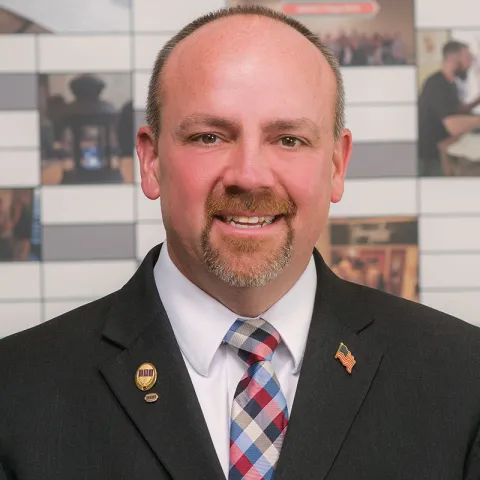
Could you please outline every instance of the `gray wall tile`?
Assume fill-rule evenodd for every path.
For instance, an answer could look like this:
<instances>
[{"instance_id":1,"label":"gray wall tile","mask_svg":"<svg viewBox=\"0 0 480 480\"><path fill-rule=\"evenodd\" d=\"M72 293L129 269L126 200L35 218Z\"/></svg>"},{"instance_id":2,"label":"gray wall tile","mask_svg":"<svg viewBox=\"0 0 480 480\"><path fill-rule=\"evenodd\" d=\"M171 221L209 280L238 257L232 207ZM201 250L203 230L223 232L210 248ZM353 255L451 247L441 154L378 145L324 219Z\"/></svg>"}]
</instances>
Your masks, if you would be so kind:
<instances>
[{"instance_id":1,"label":"gray wall tile","mask_svg":"<svg viewBox=\"0 0 480 480\"><path fill-rule=\"evenodd\" d=\"M0 74L0 110L16 110L37 109L37 76L34 74Z\"/></svg>"},{"instance_id":2,"label":"gray wall tile","mask_svg":"<svg viewBox=\"0 0 480 480\"><path fill-rule=\"evenodd\" d=\"M44 226L43 231L43 261L61 261L127 259L135 258L135 226L131 225L98 225Z\"/></svg>"},{"instance_id":3,"label":"gray wall tile","mask_svg":"<svg viewBox=\"0 0 480 480\"><path fill-rule=\"evenodd\" d=\"M353 148L352 157L347 172L347 178L365 178L388 177L417 177L417 143L354 143Z\"/></svg>"},{"instance_id":4,"label":"gray wall tile","mask_svg":"<svg viewBox=\"0 0 480 480\"><path fill-rule=\"evenodd\" d=\"M146 120L145 116L146 112L142 110L140 111L136 110L135 112L134 110L134 120L135 134L140 126L142 126L146 124Z\"/></svg>"}]
</instances>

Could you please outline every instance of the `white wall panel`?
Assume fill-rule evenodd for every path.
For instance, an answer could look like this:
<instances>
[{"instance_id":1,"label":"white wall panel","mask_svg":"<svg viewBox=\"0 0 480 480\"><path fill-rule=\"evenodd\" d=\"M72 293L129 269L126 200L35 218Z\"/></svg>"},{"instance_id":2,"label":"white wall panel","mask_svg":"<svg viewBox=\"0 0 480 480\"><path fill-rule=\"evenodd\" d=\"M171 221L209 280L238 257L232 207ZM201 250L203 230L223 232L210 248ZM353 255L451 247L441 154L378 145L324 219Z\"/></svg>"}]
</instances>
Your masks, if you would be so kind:
<instances>
[{"instance_id":1,"label":"white wall panel","mask_svg":"<svg viewBox=\"0 0 480 480\"><path fill-rule=\"evenodd\" d=\"M480 214L480 178L428 178L424 179L420 179L420 210L422 214Z\"/></svg>"},{"instance_id":2,"label":"white wall panel","mask_svg":"<svg viewBox=\"0 0 480 480\"><path fill-rule=\"evenodd\" d=\"M20 73L35 72L36 66L35 36L26 34L22 35L15 34L13 35L0 35L0 73Z\"/></svg>"},{"instance_id":3,"label":"white wall panel","mask_svg":"<svg viewBox=\"0 0 480 480\"><path fill-rule=\"evenodd\" d=\"M480 326L480 289L477 291L454 291L448 292L444 291L440 292L423 292L421 295L421 301L428 306L457 317L474 325Z\"/></svg>"},{"instance_id":4,"label":"white wall panel","mask_svg":"<svg viewBox=\"0 0 480 480\"><path fill-rule=\"evenodd\" d=\"M0 339L26 329L37 325L41 323L42 307L41 302L0 302Z\"/></svg>"},{"instance_id":5,"label":"white wall panel","mask_svg":"<svg viewBox=\"0 0 480 480\"><path fill-rule=\"evenodd\" d=\"M338 204L331 204L330 217L361 217L417 215L416 188L416 181L413 179L379 179L365 180L361 180L347 180L345 183L345 192L343 198Z\"/></svg>"},{"instance_id":6,"label":"white wall panel","mask_svg":"<svg viewBox=\"0 0 480 480\"><path fill-rule=\"evenodd\" d=\"M16 150L12 151L6 150L0 150L0 187L30 187L37 186L40 182L40 163L39 152L36 150L24 150L26 151Z\"/></svg>"},{"instance_id":7,"label":"white wall panel","mask_svg":"<svg viewBox=\"0 0 480 480\"><path fill-rule=\"evenodd\" d=\"M467 289L480 288L480 253L478 254L420 254L420 284L421 288L432 289L459 289L463 288Z\"/></svg>"},{"instance_id":8,"label":"white wall panel","mask_svg":"<svg viewBox=\"0 0 480 480\"><path fill-rule=\"evenodd\" d=\"M364 104L372 104L381 103L392 104L412 104L417 102L417 91L416 66L401 66L361 67L349 67L341 69L344 81L347 104L352 105L357 103Z\"/></svg>"},{"instance_id":9,"label":"white wall panel","mask_svg":"<svg viewBox=\"0 0 480 480\"><path fill-rule=\"evenodd\" d=\"M164 45L171 37L171 35L153 34L138 34L134 36L134 68L137 70L146 70L150 73L154 65L154 63L158 53Z\"/></svg>"},{"instance_id":10,"label":"white wall panel","mask_svg":"<svg viewBox=\"0 0 480 480\"><path fill-rule=\"evenodd\" d=\"M226 0L178 0L172 2L153 0L133 0L134 30L137 31L156 32L160 31L171 32L175 32L202 14L226 6Z\"/></svg>"},{"instance_id":11,"label":"white wall panel","mask_svg":"<svg viewBox=\"0 0 480 480\"><path fill-rule=\"evenodd\" d=\"M155 200L151 200L146 197L139 186L137 189L137 219L141 221L146 220L161 221L162 215L160 205L160 199Z\"/></svg>"},{"instance_id":12,"label":"white wall panel","mask_svg":"<svg viewBox=\"0 0 480 480\"><path fill-rule=\"evenodd\" d=\"M0 300L38 299L39 299L41 294L40 281L40 262L6 262L0 264Z\"/></svg>"},{"instance_id":13,"label":"white wall panel","mask_svg":"<svg viewBox=\"0 0 480 480\"><path fill-rule=\"evenodd\" d=\"M416 12L415 19L417 28L441 28L470 27L474 25L478 25L478 20L480 13L480 8L478 0L458 0L454 1L424 0L415 0L415 6Z\"/></svg>"},{"instance_id":14,"label":"white wall panel","mask_svg":"<svg viewBox=\"0 0 480 480\"><path fill-rule=\"evenodd\" d=\"M136 261L129 261L79 262L45 262L43 269L43 276L45 299L59 299L86 298L84 299L97 298L106 295L122 287L129 279L133 274L136 268Z\"/></svg>"},{"instance_id":15,"label":"white wall panel","mask_svg":"<svg viewBox=\"0 0 480 480\"><path fill-rule=\"evenodd\" d=\"M346 126L352 130L353 138L354 142L377 142L416 141L417 137L417 109L415 105L373 105L369 106L363 105L347 105L346 112Z\"/></svg>"},{"instance_id":16,"label":"white wall panel","mask_svg":"<svg viewBox=\"0 0 480 480\"><path fill-rule=\"evenodd\" d=\"M480 215L476 217L420 217L419 222L419 243L421 251L425 253L432 252L459 252L463 251L480 252Z\"/></svg>"},{"instance_id":17,"label":"white wall panel","mask_svg":"<svg viewBox=\"0 0 480 480\"><path fill-rule=\"evenodd\" d=\"M101 35L83 36L41 35L39 39L39 71L50 73L58 72L62 73L67 72L111 72L128 71L131 67L131 38L127 35Z\"/></svg>"},{"instance_id":18,"label":"white wall panel","mask_svg":"<svg viewBox=\"0 0 480 480\"><path fill-rule=\"evenodd\" d=\"M39 144L39 123L37 111L0 111L0 148L36 148ZM0 94L6 94L4 92Z\"/></svg>"},{"instance_id":19,"label":"white wall panel","mask_svg":"<svg viewBox=\"0 0 480 480\"><path fill-rule=\"evenodd\" d=\"M162 223L159 222L154 224L138 224L136 227L137 237L136 252L138 260L143 260L144 256L148 253L150 249L161 242L165 241L166 237L165 230Z\"/></svg>"},{"instance_id":20,"label":"white wall panel","mask_svg":"<svg viewBox=\"0 0 480 480\"><path fill-rule=\"evenodd\" d=\"M134 222L134 185L116 185L56 186L41 187L41 200L42 220L44 224L80 224L85 223L89 224L104 223L123 223Z\"/></svg>"}]
</instances>

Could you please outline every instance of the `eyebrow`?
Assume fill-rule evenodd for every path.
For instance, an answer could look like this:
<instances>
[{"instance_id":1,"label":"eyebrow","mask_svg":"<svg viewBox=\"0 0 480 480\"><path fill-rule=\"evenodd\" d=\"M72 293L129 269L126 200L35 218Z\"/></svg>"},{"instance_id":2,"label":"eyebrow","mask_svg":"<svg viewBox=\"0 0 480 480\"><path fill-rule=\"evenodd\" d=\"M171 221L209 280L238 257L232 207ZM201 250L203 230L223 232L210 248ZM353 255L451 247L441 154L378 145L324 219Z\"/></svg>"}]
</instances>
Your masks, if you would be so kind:
<instances>
[{"instance_id":1,"label":"eyebrow","mask_svg":"<svg viewBox=\"0 0 480 480\"><path fill-rule=\"evenodd\" d=\"M240 124L224 117L207 114L199 113L195 113L185 117L175 130L176 135L182 135L186 133L191 127L201 125L207 127L211 127L224 129L231 130L240 130Z\"/></svg>"},{"instance_id":2,"label":"eyebrow","mask_svg":"<svg viewBox=\"0 0 480 480\"><path fill-rule=\"evenodd\" d=\"M200 126L218 128L233 131L239 131L241 127L240 123L224 117L200 113L194 113L184 118L174 132L178 135L184 135L192 126ZM276 119L262 123L262 129L269 133L281 130L292 131L307 130L314 138L320 138L322 129L313 121L305 117L295 118Z\"/></svg>"},{"instance_id":3,"label":"eyebrow","mask_svg":"<svg viewBox=\"0 0 480 480\"><path fill-rule=\"evenodd\" d=\"M313 121L305 117L289 119L277 119L273 121L264 123L262 126L268 132L272 132L276 131L281 130L293 131L306 130L315 138L319 138L321 135L321 130L319 126Z\"/></svg>"}]
</instances>

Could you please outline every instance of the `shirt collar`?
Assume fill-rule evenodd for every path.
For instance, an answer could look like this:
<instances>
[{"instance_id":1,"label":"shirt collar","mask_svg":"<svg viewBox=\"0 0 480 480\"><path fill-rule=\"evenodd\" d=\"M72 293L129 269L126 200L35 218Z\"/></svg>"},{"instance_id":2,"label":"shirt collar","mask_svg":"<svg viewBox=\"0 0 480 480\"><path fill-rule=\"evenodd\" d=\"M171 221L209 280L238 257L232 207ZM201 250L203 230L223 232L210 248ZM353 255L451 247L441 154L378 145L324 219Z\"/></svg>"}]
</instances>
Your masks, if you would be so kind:
<instances>
[{"instance_id":1,"label":"shirt collar","mask_svg":"<svg viewBox=\"0 0 480 480\"><path fill-rule=\"evenodd\" d=\"M229 328L239 316L199 288L185 277L172 262L168 253L167 243L165 241L154 269L154 277L158 291L182 353L197 372L204 376L208 376L211 363ZM305 271L290 290L270 308L260 316L276 328L294 360L294 374L300 370L312 315L317 279L313 255Z\"/></svg>"}]
</instances>

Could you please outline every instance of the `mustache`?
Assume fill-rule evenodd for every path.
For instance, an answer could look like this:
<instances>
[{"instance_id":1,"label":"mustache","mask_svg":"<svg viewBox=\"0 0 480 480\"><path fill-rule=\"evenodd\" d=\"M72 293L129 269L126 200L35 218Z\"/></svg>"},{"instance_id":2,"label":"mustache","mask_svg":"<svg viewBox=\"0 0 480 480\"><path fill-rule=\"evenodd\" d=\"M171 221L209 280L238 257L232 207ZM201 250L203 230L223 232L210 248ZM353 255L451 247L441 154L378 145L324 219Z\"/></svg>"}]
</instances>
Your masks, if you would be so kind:
<instances>
[{"instance_id":1,"label":"mustache","mask_svg":"<svg viewBox=\"0 0 480 480\"><path fill-rule=\"evenodd\" d=\"M295 215L297 210L295 203L290 197L284 198L280 197L270 190L258 192L225 193L216 198L211 195L207 198L205 208L207 219L210 219L223 213L239 211L253 213L261 212L290 217Z\"/></svg>"}]
</instances>

